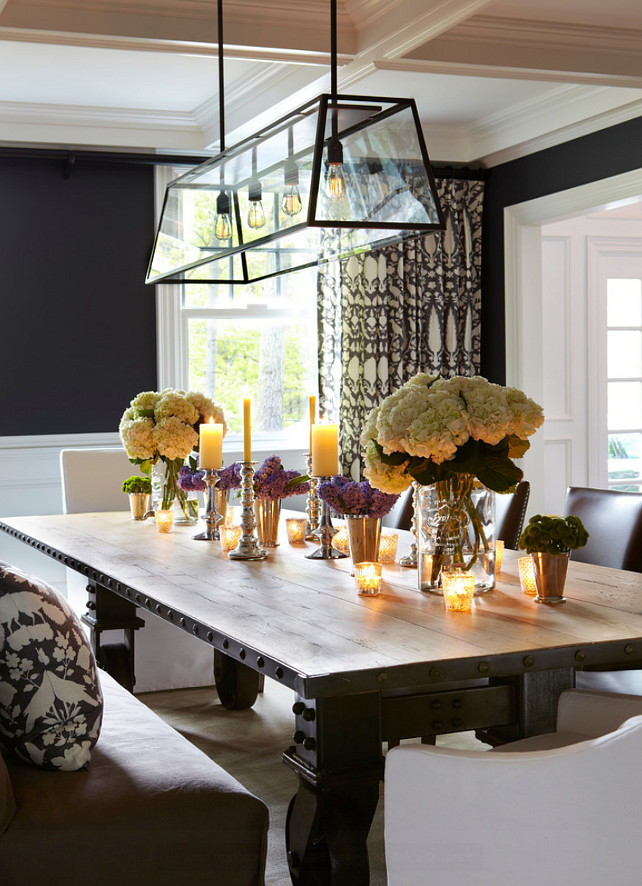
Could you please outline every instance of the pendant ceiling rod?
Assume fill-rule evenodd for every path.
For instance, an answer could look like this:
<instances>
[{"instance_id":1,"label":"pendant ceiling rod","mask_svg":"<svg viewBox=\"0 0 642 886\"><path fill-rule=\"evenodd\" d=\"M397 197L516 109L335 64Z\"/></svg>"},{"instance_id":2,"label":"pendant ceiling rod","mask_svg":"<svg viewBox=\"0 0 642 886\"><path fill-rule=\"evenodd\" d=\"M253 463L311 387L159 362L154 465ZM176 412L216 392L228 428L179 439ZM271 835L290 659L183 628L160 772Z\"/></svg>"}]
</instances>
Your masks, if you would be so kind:
<instances>
[{"instance_id":1,"label":"pendant ceiling rod","mask_svg":"<svg viewBox=\"0 0 642 886\"><path fill-rule=\"evenodd\" d=\"M331 36L331 90L330 88L332 102L336 104L338 91L337 80L337 0L331 0L331 20L330 24Z\"/></svg>"},{"instance_id":2,"label":"pendant ceiling rod","mask_svg":"<svg viewBox=\"0 0 642 886\"><path fill-rule=\"evenodd\" d=\"M224 109L224 67L223 44L223 0L218 0L217 11L218 51L218 67L219 89L219 104L220 152L225 151L225 132Z\"/></svg>"}]
</instances>

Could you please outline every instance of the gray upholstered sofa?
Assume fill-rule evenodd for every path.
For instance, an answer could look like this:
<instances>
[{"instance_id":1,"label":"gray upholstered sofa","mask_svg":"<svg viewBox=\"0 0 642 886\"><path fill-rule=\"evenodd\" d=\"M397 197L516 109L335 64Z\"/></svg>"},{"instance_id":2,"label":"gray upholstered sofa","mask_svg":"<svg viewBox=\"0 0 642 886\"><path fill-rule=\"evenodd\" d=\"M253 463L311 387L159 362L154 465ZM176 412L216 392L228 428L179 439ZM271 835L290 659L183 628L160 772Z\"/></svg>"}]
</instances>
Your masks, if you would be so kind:
<instances>
[{"instance_id":1,"label":"gray upholstered sofa","mask_svg":"<svg viewBox=\"0 0 642 886\"><path fill-rule=\"evenodd\" d=\"M9 783L0 771L0 881L3 886L26 886L40 882L49 886L128 886L173 886L207 884L222 886L256 886L263 883L268 821L268 813L264 804L104 672L99 672L104 701L102 726L87 769L73 772L45 770L5 753Z\"/></svg>"}]
</instances>

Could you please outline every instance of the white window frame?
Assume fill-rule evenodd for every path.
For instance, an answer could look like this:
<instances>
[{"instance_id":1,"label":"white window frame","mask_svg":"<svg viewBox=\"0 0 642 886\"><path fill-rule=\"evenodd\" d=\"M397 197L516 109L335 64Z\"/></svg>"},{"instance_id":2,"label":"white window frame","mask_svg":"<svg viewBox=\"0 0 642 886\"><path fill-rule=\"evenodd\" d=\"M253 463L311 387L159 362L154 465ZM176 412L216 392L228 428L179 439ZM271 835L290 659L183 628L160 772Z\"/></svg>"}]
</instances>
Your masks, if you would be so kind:
<instances>
[{"instance_id":1,"label":"white window frame","mask_svg":"<svg viewBox=\"0 0 642 886\"><path fill-rule=\"evenodd\" d=\"M241 308L223 308L183 307L181 284L156 284L156 314L157 374L159 390L169 387L187 390L189 386L189 321L193 319L210 319L214 317L222 319L291 319L298 314L290 308L286 309L269 308L263 304L256 304ZM177 177L176 169L168 166L157 166L155 178L156 225L159 220L167 185ZM280 436L272 438L263 433L257 446L257 452L286 452L303 454L309 447L301 447L290 441L285 441ZM224 443L224 452L239 452L242 448L242 434L227 433Z\"/></svg>"}]
</instances>

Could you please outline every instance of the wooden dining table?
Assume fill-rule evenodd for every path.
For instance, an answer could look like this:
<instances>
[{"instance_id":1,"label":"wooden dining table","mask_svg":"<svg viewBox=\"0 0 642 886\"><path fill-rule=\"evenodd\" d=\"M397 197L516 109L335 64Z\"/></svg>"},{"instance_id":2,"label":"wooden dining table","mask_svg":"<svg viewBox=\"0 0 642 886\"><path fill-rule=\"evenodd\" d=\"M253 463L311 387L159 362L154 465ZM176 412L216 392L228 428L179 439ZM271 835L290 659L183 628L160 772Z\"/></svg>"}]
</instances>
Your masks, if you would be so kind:
<instances>
[{"instance_id":1,"label":"wooden dining table","mask_svg":"<svg viewBox=\"0 0 642 886\"><path fill-rule=\"evenodd\" d=\"M377 802L384 761L381 743L419 737L429 743L436 735L473 730L501 741L553 730L559 692L573 686L576 669L607 667L642 667L642 574L570 562L566 585L567 603L555 606L539 605L519 587L516 551L506 551L495 589L474 599L470 613L446 611L442 597L418 590L416 569L385 565L380 596L358 596L349 559L325 560L305 558L317 544L289 544L284 530L265 560L231 560L216 541L196 541L194 527L176 527L172 533L160 534L152 521L134 522L123 512L0 518L0 529L87 577L87 622L97 657L132 689L134 676L134 638L147 616L160 618L210 645L214 649L215 679L221 703L233 709L252 706L263 677L279 682L293 690L293 739L282 758L297 774L299 786L288 811L285 838L292 883L360 886L370 882L366 840ZM102 634L115 627L124 628L127 641L112 656ZM400 554L409 548L410 533L400 533Z\"/></svg>"}]
</instances>

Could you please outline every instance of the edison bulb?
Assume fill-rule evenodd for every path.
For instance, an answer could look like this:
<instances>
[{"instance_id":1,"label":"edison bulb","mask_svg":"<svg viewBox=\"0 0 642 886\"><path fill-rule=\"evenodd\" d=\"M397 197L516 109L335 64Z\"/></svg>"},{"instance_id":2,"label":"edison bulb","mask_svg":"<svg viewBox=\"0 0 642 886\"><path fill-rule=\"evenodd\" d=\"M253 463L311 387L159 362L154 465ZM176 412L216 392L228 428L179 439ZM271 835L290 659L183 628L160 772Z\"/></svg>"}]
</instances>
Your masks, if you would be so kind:
<instances>
[{"instance_id":1,"label":"edison bulb","mask_svg":"<svg viewBox=\"0 0 642 886\"><path fill-rule=\"evenodd\" d=\"M346 187L342 163L329 163L326 179L326 192L329 197L335 199L342 197L345 193Z\"/></svg>"},{"instance_id":2,"label":"edison bulb","mask_svg":"<svg viewBox=\"0 0 642 886\"><path fill-rule=\"evenodd\" d=\"M261 200L251 200L247 218L248 226L253 229L258 229L263 227L266 221L263 206Z\"/></svg>"},{"instance_id":3,"label":"edison bulb","mask_svg":"<svg viewBox=\"0 0 642 886\"><path fill-rule=\"evenodd\" d=\"M293 183L286 184L281 206L283 213L290 216L298 214L302 208L302 203L298 186Z\"/></svg>"},{"instance_id":4,"label":"edison bulb","mask_svg":"<svg viewBox=\"0 0 642 886\"><path fill-rule=\"evenodd\" d=\"M228 240L231 236L232 230L230 217L228 213L219 213L217 216L215 226L215 235L218 240Z\"/></svg>"}]
</instances>

